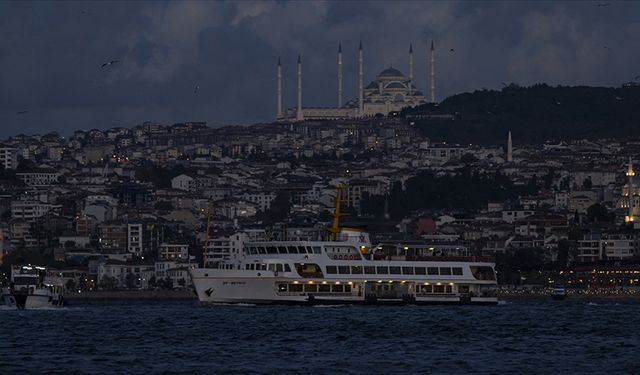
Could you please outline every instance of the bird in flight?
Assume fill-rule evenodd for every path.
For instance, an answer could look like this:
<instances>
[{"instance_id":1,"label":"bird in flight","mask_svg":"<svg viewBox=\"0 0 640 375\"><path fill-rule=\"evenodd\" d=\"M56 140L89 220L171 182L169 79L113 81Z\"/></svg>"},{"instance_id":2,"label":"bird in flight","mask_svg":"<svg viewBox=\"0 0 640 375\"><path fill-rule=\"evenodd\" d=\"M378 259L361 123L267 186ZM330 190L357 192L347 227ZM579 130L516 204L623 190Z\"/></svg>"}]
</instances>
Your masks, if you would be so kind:
<instances>
[{"instance_id":1,"label":"bird in flight","mask_svg":"<svg viewBox=\"0 0 640 375\"><path fill-rule=\"evenodd\" d=\"M101 68L105 68L106 67L119 62L119 60L111 60L111 61L103 63L101 66Z\"/></svg>"},{"instance_id":2,"label":"bird in flight","mask_svg":"<svg viewBox=\"0 0 640 375\"><path fill-rule=\"evenodd\" d=\"M611 3L601 3L597 4L597 7L604 7L611 6Z\"/></svg>"},{"instance_id":3,"label":"bird in flight","mask_svg":"<svg viewBox=\"0 0 640 375\"><path fill-rule=\"evenodd\" d=\"M452 48L451 47L450 52L454 52L456 51Z\"/></svg>"},{"instance_id":4,"label":"bird in flight","mask_svg":"<svg viewBox=\"0 0 640 375\"><path fill-rule=\"evenodd\" d=\"M200 87L201 86L197 85L194 87L194 93L195 95L198 91Z\"/></svg>"},{"instance_id":5,"label":"bird in flight","mask_svg":"<svg viewBox=\"0 0 640 375\"><path fill-rule=\"evenodd\" d=\"M28 110L24 110L22 111L18 111L17 114L22 115L20 114L25 114L29 112Z\"/></svg>"}]
</instances>

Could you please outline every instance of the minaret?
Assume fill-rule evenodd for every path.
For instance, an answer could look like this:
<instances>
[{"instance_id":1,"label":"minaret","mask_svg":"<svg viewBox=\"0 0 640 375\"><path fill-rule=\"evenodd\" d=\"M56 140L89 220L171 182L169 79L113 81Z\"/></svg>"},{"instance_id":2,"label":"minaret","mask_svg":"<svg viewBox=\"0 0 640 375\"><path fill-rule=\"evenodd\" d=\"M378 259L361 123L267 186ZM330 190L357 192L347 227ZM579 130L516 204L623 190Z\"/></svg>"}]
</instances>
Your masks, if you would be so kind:
<instances>
[{"instance_id":1,"label":"minaret","mask_svg":"<svg viewBox=\"0 0 640 375\"><path fill-rule=\"evenodd\" d=\"M342 62L342 53L341 44L339 44L337 60L337 66L338 100L338 108L342 108L343 86Z\"/></svg>"},{"instance_id":2,"label":"minaret","mask_svg":"<svg viewBox=\"0 0 640 375\"><path fill-rule=\"evenodd\" d=\"M363 93L363 52L362 43L361 40L359 45L358 64L358 84L359 106L359 116L363 116L364 112Z\"/></svg>"},{"instance_id":3,"label":"minaret","mask_svg":"<svg viewBox=\"0 0 640 375\"><path fill-rule=\"evenodd\" d=\"M301 121L303 120L302 105L302 66L301 57L299 54L297 62L297 103L296 120Z\"/></svg>"},{"instance_id":4,"label":"minaret","mask_svg":"<svg viewBox=\"0 0 640 375\"><path fill-rule=\"evenodd\" d=\"M276 117L277 119L281 119L285 116L283 116L282 105L282 68L281 64L280 57L278 58L277 69L277 113Z\"/></svg>"},{"instance_id":5,"label":"minaret","mask_svg":"<svg viewBox=\"0 0 640 375\"><path fill-rule=\"evenodd\" d=\"M511 131L509 131L508 134L507 153L507 162L513 162L513 157L512 140Z\"/></svg>"},{"instance_id":6,"label":"minaret","mask_svg":"<svg viewBox=\"0 0 640 375\"><path fill-rule=\"evenodd\" d=\"M409 53L409 95L412 95L413 91L412 89L413 85L413 64L414 66L413 53L412 44L410 44Z\"/></svg>"},{"instance_id":7,"label":"minaret","mask_svg":"<svg viewBox=\"0 0 640 375\"><path fill-rule=\"evenodd\" d=\"M628 169L626 175L628 178L628 201L629 205L628 210L628 217L624 219L626 222L630 222L634 221L634 213L633 209L634 205L634 191L633 178L635 174L633 170L632 161L631 157L629 157Z\"/></svg>"},{"instance_id":8,"label":"minaret","mask_svg":"<svg viewBox=\"0 0 640 375\"><path fill-rule=\"evenodd\" d=\"M431 43L430 56L430 101L431 103L435 103L435 64L434 47L434 43L432 39Z\"/></svg>"}]
</instances>

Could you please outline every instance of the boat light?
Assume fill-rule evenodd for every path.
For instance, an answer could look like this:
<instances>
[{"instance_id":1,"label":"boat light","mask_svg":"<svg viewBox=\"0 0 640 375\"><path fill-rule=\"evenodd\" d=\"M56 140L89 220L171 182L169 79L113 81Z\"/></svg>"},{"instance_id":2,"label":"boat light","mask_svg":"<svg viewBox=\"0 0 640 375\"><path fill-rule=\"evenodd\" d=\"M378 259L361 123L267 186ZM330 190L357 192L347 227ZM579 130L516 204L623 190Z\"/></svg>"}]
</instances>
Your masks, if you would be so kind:
<instances>
[{"instance_id":1,"label":"boat light","mask_svg":"<svg viewBox=\"0 0 640 375\"><path fill-rule=\"evenodd\" d=\"M391 280L389 280L389 283L393 283L393 281Z\"/></svg>"},{"instance_id":2,"label":"boat light","mask_svg":"<svg viewBox=\"0 0 640 375\"><path fill-rule=\"evenodd\" d=\"M429 285L429 283L428 282L424 282L424 285Z\"/></svg>"},{"instance_id":3,"label":"boat light","mask_svg":"<svg viewBox=\"0 0 640 375\"><path fill-rule=\"evenodd\" d=\"M443 285L441 284L443 283L439 282L435 285Z\"/></svg>"},{"instance_id":4,"label":"boat light","mask_svg":"<svg viewBox=\"0 0 640 375\"><path fill-rule=\"evenodd\" d=\"M327 282L326 281L322 281L322 284L327 284Z\"/></svg>"},{"instance_id":5,"label":"boat light","mask_svg":"<svg viewBox=\"0 0 640 375\"><path fill-rule=\"evenodd\" d=\"M309 281L308 284L314 284L314 282L313 281Z\"/></svg>"},{"instance_id":6,"label":"boat light","mask_svg":"<svg viewBox=\"0 0 640 375\"><path fill-rule=\"evenodd\" d=\"M342 283L340 281L336 281L335 284L338 285Z\"/></svg>"},{"instance_id":7,"label":"boat light","mask_svg":"<svg viewBox=\"0 0 640 375\"><path fill-rule=\"evenodd\" d=\"M449 285L452 286L455 284L452 282L450 282Z\"/></svg>"},{"instance_id":8,"label":"boat light","mask_svg":"<svg viewBox=\"0 0 640 375\"><path fill-rule=\"evenodd\" d=\"M378 280L378 283L382 283L382 280Z\"/></svg>"},{"instance_id":9,"label":"boat light","mask_svg":"<svg viewBox=\"0 0 640 375\"><path fill-rule=\"evenodd\" d=\"M348 284L349 285L353 285L353 282L349 281Z\"/></svg>"},{"instance_id":10,"label":"boat light","mask_svg":"<svg viewBox=\"0 0 640 375\"><path fill-rule=\"evenodd\" d=\"M299 284L299 281L295 281L292 283L296 284Z\"/></svg>"}]
</instances>

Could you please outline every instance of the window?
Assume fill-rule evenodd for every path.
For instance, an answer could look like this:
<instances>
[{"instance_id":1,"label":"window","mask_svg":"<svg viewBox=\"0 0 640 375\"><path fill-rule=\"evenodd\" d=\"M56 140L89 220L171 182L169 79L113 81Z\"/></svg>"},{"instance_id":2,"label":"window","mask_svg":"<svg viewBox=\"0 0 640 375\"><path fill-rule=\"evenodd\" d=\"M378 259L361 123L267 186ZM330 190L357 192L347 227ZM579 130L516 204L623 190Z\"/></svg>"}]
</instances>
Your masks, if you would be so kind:
<instances>
[{"instance_id":1,"label":"window","mask_svg":"<svg viewBox=\"0 0 640 375\"><path fill-rule=\"evenodd\" d=\"M447 267L440 267L440 275L451 275L451 268Z\"/></svg>"},{"instance_id":2,"label":"window","mask_svg":"<svg viewBox=\"0 0 640 375\"><path fill-rule=\"evenodd\" d=\"M297 254L298 252L297 247L293 246L288 246L287 249L289 254Z\"/></svg>"},{"instance_id":3,"label":"window","mask_svg":"<svg viewBox=\"0 0 640 375\"><path fill-rule=\"evenodd\" d=\"M281 292L287 292L287 284L279 284L278 287L278 291Z\"/></svg>"},{"instance_id":4,"label":"window","mask_svg":"<svg viewBox=\"0 0 640 375\"><path fill-rule=\"evenodd\" d=\"M364 273L367 274L375 274L375 267L373 266L364 266Z\"/></svg>"},{"instance_id":5,"label":"window","mask_svg":"<svg viewBox=\"0 0 640 375\"><path fill-rule=\"evenodd\" d=\"M454 267L453 269L452 267L452 274L455 275L459 276L463 274L462 268L458 267Z\"/></svg>"},{"instance_id":6,"label":"window","mask_svg":"<svg viewBox=\"0 0 640 375\"><path fill-rule=\"evenodd\" d=\"M418 289L422 291L420 292L427 294L432 293L432 285L423 285L418 287L421 289Z\"/></svg>"},{"instance_id":7,"label":"window","mask_svg":"<svg viewBox=\"0 0 640 375\"><path fill-rule=\"evenodd\" d=\"M428 267L427 270L427 274L430 275L437 275L439 274L438 269L437 267Z\"/></svg>"},{"instance_id":8,"label":"window","mask_svg":"<svg viewBox=\"0 0 640 375\"><path fill-rule=\"evenodd\" d=\"M412 275L414 274L414 270L413 267L402 267L402 274L407 275Z\"/></svg>"},{"instance_id":9,"label":"window","mask_svg":"<svg viewBox=\"0 0 640 375\"><path fill-rule=\"evenodd\" d=\"M426 275L426 268L424 267L416 267L415 270L415 274L418 275Z\"/></svg>"},{"instance_id":10,"label":"window","mask_svg":"<svg viewBox=\"0 0 640 375\"><path fill-rule=\"evenodd\" d=\"M313 246L313 253L317 254L321 254L321 247L319 246Z\"/></svg>"},{"instance_id":11,"label":"window","mask_svg":"<svg viewBox=\"0 0 640 375\"><path fill-rule=\"evenodd\" d=\"M471 272L476 279L481 280L495 280L495 274L492 268L488 266L471 266L470 268Z\"/></svg>"},{"instance_id":12,"label":"window","mask_svg":"<svg viewBox=\"0 0 640 375\"><path fill-rule=\"evenodd\" d=\"M389 268L390 274L400 274L400 267L392 266L390 267Z\"/></svg>"},{"instance_id":13,"label":"window","mask_svg":"<svg viewBox=\"0 0 640 375\"><path fill-rule=\"evenodd\" d=\"M279 272L283 272L284 268L283 270L283 265L281 264L276 264L276 271Z\"/></svg>"},{"instance_id":14,"label":"window","mask_svg":"<svg viewBox=\"0 0 640 375\"><path fill-rule=\"evenodd\" d=\"M388 274L388 267L384 266L378 266L377 269L377 274Z\"/></svg>"},{"instance_id":15,"label":"window","mask_svg":"<svg viewBox=\"0 0 640 375\"><path fill-rule=\"evenodd\" d=\"M433 288L433 293L443 293L445 292L445 288L444 285L434 285Z\"/></svg>"},{"instance_id":16,"label":"window","mask_svg":"<svg viewBox=\"0 0 640 375\"><path fill-rule=\"evenodd\" d=\"M307 246L306 248L306 252L310 254L314 253L313 252L312 248L311 246Z\"/></svg>"},{"instance_id":17,"label":"window","mask_svg":"<svg viewBox=\"0 0 640 375\"><path fill-rule=\"evenodd\" d=\"M257 248L255 247L250 247L250 254L257 254L258 252L257 253Z\"/></svg>"},{"instance_id":18,"label":"window","mask_svg":"<svg viewBox=\"0 0 640 375\"><path fill-rule=\"evenodd\" d=\"M341 285L332 285L332 292L335 292L340 293L344 292L344 286L340 284Z\"/></svg>"},{"instance_id":19,"label":"window","mask_svg":"<svg viewBox=\"0 0 640 375\"><path fill-rule=\"evenodd\" d=\"M346 293L350 293L351 291L351 285L347 284L348 285L344 285L344 290Z\"/></svg>"},{"instance_id":20,"label":"window","mask_svg":"<svg viewBox=\"0 0 640 375\"><path fill-rule=\"evenodd\" d=\"M320 292L329 293L330 291L330 285L326 284L321 284L320 286L319 284L318 291Z\"/></svg>"},{"instance_id":21,"label":"window","mask_svg":"<svg viewBox=\"0 0 640 375\"><path fill-rule=\"evenodd\" d=\"M249 270L249 266L251 265L247 264L245 266L246 271L247 270Z\"/></svg>"},{"instance_id":22,"label":"window","mask_svg":"<svg viewBox=\"0 0 640 375\"><path fill-rule=\"evenodd\" d=\"M275 264L269 264L268 266L268 270L271 271L275 271Z\"/></svg>"},{"instance_id":23,"label":"window","mask_svg":"<svg viewBox=\"0 0 640 375\"><path fill-rule=\"evenodd\" d=\"M266 249L267 253L270 254L277 254L277 252L278 252L276 247L272 246L267 246Z\"/></svg>"},{"instance_id":24,"label":"window","mask_svg":"<svg viewBox=\"0 0 640 375\"><path fill-rule=\"evenodd\" d=\"M278 249L278 253L281 254L287 254L287 248L284 246L279 246Z\"/></svg>"},{"instance_id":25,"label":"window","mask_svg":"<svg viewBox=\"0 0 640 375\"><path fill-rule=\"evenodd\" d=\"M285 272L291 272L291 268L290 268L289 264L284 264Z\"/></svg>"},{"instance_id":26,"label":"window","mask_svg":"<svg viewBox=\"0 0 640 375\"><path fill-rule=\"evenodd\" d=\"M348 266L338 266L338 273L343 274L350 274L350 267Z\"/></svg>"},{"instance_id":27,"label":"window","mask_svg":"<svg viewBox=\"0 0 640 375\"><path fill-rule=\"evenodd\" d=\"M453 286L451 285L446 285L445 288L445 293L449 293L449 294L453 293Z\"/></svg>"},{"instance_id":28,"label":"window","mask_svg":"<svg viewBox=\"0 0 640 375\"><path fill-rule=\"evenodd\" d=\"M336 274L337 272L337 267L335 266L326 266L326 270L327 274Z\"/></svg>"},{"instance_id":29,"label":"window","mask_svg":"<svg viewBox=\"0 0 640 375\"><path fill-rule=\"evenodd\" d=\"M351 266L351 274L362 274L363 271L362 266Z\"/></svg>"},{"instance_id":30,"label":"window","mask_svg":"<svg viewBox=\"0 0 640 375\"><path fill-rule=\"evenodd\" d=\"M305 284L304 287L304 291L307 292L317 292L317 285L315 284Z\"/></svg>"},{"instance_id":31,"label":"window","mask_svg":"<svg viewBox=\"0 0 640 375\"><path fill-rule=\"evenodd\" d=\"M297 249L298 249L298 253L302 254L306 253L305 247L303 246L298 246Z\"/></svg>"},{"instance_id":32,"label":"window","mask_svg":"<svg viewBox=\"0 0 640 375\"><path fill-rule=\"evenodd\" d=\"M266 251L265 247L261 247L263 246L259 247L258 248L258 252L261 254L265 254L266 252Z\"/></svg>"},{"instance_id":33,"label":"window","mask_svg":"<svg viewBox=\"0 0 640 375\"><path fill-rule=\"evenodd\" d=\"M289 284L289 292L302 292L303 290L303 285L301 284Z\"/></svg>"}]
</instances>

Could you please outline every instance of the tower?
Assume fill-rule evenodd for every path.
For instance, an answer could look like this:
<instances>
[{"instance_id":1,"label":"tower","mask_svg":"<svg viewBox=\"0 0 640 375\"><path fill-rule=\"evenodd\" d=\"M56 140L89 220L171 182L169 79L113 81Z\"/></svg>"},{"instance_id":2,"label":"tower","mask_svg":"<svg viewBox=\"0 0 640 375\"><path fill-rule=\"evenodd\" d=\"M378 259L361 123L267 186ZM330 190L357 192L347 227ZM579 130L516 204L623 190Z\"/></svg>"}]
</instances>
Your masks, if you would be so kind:
<instances>
[{"instance_id":1,"label":"tower","mask_svg":"<svg viewBox=\"0 0 640 375\"><path fill-rule=\"evenodd\" d=\"M629 203L628 210L628 214L625 218L625 222L634 222L634 192L633 179L635 175L633 169L631 156L629 158L628 168L626 174L628 178L628 205Z\"/></svg>"},{"instance_id":2,"label":"tower","mask_svg":"<svg viewBox=\"0 0 640 375\"><path fill-rule=\"evenodd\" d=\"M342 52L341 45L340 43L338 48L337 65L337 73L338 95L338 108L342 107L343 85L342 64Z\"/></svg>"},{"instance_id":3,"label":"tower","mask_svg":"<svg viewBox=\"0 0 640 375\"><path fill-rule=\"evenodd\" d=\"M296 121L303 121L302 104L302 66L301 57L299 54L297 62L297 102Z\"/></svg>"},{"instance_id":4,"label":"tower","mask_svg":"<svg viewBox=\"0 0 640 375\"><path fill-rule=\"evenodd\" d=\"M359 45L358 62L358 84L359 106L359 115L362 116L364 115L363 84L363 52L362 43L361 40Z\"/></svg>"},{"instance_id":5,"label":"tower","mask_svg":"<svg viewBox=\"0 0 640 375\"><path fill-rule=\"evenodd\" d=\"M513 158L512 141L511 131L509 131L508 134L507 153L507 162L513 162Z\"/></svg>"},{"instance_id":6,"label":"tower","mask_svg":"<svg viewBox=\"0 0 640 375\"><path fill-rule=\"evenodd\" d=\"M280 57L278 58L277 69L277 113L276 117L277 119L281 119L285 116L283 116L282 105L282 68L281 64Z\"/></svg>"},{"instance_id":7,"label":"tower","mask_svg":"<svg viewBox=\"0 0 640 375\"><path fill-rule=\"evenodd\" d=\"M413 89L412 91L413 83L413 63L414 65L413 57L413 53L412 44L410 44L409 53L409 93L411 96Z\"/></svg>"},{"instance_id":8,"label":"tower","mask_svg":"<svg viewBox=\"0 0 640 375\"><path fill-rule=\"evenodd\" d=\"M435 64L434 43L432 39L431 43L430 54L430 101L431 103L435 103Z\"/></svg>"}]
</instances>

